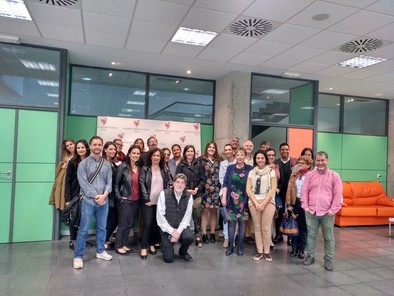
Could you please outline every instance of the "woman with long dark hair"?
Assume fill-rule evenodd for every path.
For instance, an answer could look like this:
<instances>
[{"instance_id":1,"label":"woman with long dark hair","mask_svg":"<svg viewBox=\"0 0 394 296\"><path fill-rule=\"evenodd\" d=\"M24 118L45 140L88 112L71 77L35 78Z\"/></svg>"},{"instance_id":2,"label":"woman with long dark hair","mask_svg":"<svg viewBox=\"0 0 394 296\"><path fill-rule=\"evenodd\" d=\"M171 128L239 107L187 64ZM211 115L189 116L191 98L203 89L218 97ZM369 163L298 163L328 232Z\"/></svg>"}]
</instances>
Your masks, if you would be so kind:
<instances>
[{"instance_id":1,"label":"woman with long dark hair","mask_svg":"<svg viewBox=\"0 0 394 296\"><path fill-rule=\"evenodd\" d=\"M65 199L66 205L76 196L80 194L80 187L77 176L77 171L79 163L84 159L90 155L90 151L89 144L83 139L77 141L75 145L75 154L73 158L68 163L65 181ZM74 250L75 243L77 236L78 230L78 226L73 225L69 225L70 237L69 248Z\"/></svg>"},{"instance_id":2,"label":"woman with long dark hair","mask_svg":"<svg viewBox=\"0 0 394 296\"><path fill-rule=\"evenodd\" d=\"M118 214L115 199L115 194L113 189L108 197L108 201L109 209L107 217L106 236L104 247L106 250L113 249L113 246L110 241L110 237L115 230L118 224ZM116 162L118 161L117 156L117 146L112 142L106 142L103 147L102 157L110 163L112 171L112 184L114 184L117 169Z\"/></svg>"},{"instance_id":3,"label":"woman with long dark hair","mask_svg":"<svg viewBox=\"0 0 394 296\"><path fill-rule=\"evenodd\" d=\"M117 202L119 220L115 244L116 252L121 255L129 255L127 254L133 250L127 247L127 244L130 231L134 224L134 221L139 209L140 195L139 182L140 170L138 163L140 157L141 151L140 147L136 145L132 145L129 149L123 162L119 165L114 182L114 190Z\"/></svg>"},{"instance_id":4,"label":"woman with long dark hair","mask_svg":"<svg viewBox=\"0 0 394 296\"><path fill-rule=\"evenodd\" d=\"M146 165L142 167L139 178L140 191L142 204L141 209L143 224L141 243L141 251L140 255L141 259L147 259L148 248L149 246L149 254L156 255L155 245L160 244L160 234L156 219L157 202L160 192L168 187L170 177L169 176L168 170L165 169L163 152L159 148L155 147L150 149L147 155Z\"/></svg>"},{"instance_id":5,"label":"woman with long dark hair","mask_svg":"<svg viewBox=\"0 0 394 296\"><path fill-rule=\"evenodd\" d=\"M196 246L200 248L202 247L202 243L200 235L201 227L201 197L206 181L205 175L200 159L196 158L196 153L195 149L193 145L187 145L184 147L182 160L180 162L177 166L176 170L176 174L181 173L185 174L187 176L187 180L186 187L188 192L192 194L193 198L193 206L192 217L194 225L195 241Z\"/></svg>"}]
</instances>

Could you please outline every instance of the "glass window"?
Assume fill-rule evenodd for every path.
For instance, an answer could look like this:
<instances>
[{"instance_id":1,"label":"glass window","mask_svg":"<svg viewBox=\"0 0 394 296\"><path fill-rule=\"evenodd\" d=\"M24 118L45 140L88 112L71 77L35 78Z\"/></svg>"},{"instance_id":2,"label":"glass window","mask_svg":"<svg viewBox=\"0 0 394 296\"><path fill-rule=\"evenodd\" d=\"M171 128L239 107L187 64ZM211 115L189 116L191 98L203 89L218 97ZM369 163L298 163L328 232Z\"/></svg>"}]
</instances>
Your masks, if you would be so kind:
<instances>
[{"instance_id":1,"label":"glass window","mask_svg":"<svg viewBox=\"0 0 394 296\"><path fill-rule=\"evenodd\" d=\"M103 115L118 117L145 118L145 99L146 75L139 73L115 70L73 66L72 69L71 99L69 111L70 115L90 115L94 116Z\"/></svg>"},{"instance_id":2,"label":"glass window","mask_svg":"<svg viewBox=\"0 0 394 296\"><path fill-rule=\"evenodd\" d=\"M328 132L340 132L340 96L336 95L323 94L319 94L318 115L318 130Z\"/></svg>"},{"instance_id":3,"label":"glass window","mask_svg":"<svg viewBox=\"0 0 394 296\"><path fill-rule=\"evenodd\" d=\"M26 106L41 107L58 108L59 104L60 56L60 51L19 45L0 43L0 104L14 106Z\"/></svg>"},{"instance_id":4,"label":"glass window","mask_svg":"<svg viewBox=\"0 0 394 296\"><path fill-rule=\"evenodd\" d=\"M343 133L349 133L371 135L386 135L387 115L387 100L377 100L352 97L344 97L344 124Z\"/></svg>"},{"instance_id":5,"label":"glass window","mask_svg":"<svg viewBox=\"0 0 394 296\"><path fill-rule=\"evenodd\" d=\"M268 122L282 124L309 125L314 125L314 110L315 82L296 79L290 79L286 78L257 75L253 75L252 80L251 118L252 122L257 123L264 123Z\"/></svg>"},{"instance_id":6,"label":"glass window","mask_svg":"<svg viewBox=\"0 0 394 296\"><path fill-rule=\"evenodd\" d=\"M149 92L149 119L167 120L195 122L211 124L213 121L213 109L214 83L213 81L189 79L184 78L155 75L150 75Z\"/></svg>"}]
</instances>

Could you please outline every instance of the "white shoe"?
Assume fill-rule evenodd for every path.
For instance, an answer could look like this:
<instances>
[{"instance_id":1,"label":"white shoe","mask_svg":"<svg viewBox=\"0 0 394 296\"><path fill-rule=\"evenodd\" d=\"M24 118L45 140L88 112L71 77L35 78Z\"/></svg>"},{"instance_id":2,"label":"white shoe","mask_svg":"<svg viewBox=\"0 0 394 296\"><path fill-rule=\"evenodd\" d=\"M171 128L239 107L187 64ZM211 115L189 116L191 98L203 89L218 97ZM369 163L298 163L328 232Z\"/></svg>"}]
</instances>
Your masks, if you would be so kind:
<instances>
[{"instance_id":1,"label":"white shoe","mask_svg":"<svg viewBox=\"0 0 394 296\"><path fill-rule=\"evenodd\" d=\"M73 261L73 268L76 269L82 269L83 267L83 260L80 258L74 258Z\"/></svg>"},{"instance_id":2,"label":"white shoe","mask_svg":"<svg viewBox=\"0 0 394 296\"><path fill-rule=\"evenodd\" d=\"M112 260L112 256L105 251L101 253L99 254L100 253L96 253L96 258L101 259L107 261L108 261Z\"/></svg>"}]
</instances>

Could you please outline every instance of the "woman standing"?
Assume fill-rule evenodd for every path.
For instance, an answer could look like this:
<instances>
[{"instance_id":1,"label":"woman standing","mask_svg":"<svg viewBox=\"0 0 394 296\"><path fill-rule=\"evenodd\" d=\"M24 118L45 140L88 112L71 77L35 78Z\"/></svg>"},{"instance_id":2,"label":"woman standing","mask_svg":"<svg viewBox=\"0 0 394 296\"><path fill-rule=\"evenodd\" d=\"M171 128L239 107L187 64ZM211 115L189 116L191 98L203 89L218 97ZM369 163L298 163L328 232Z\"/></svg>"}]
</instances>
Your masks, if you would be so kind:
<instances>
[{"instance_id":1,"label":"woman standing","mask_svg":"<svg viewBox=\"0 0 394 296\"><path fill-rule=\"evenodd\" d=\"M201 215L201 195L205 185L206 181L205 174L200 161L196 157L195 149L193 145L186 145L183 151L183 157L181 161L178 165L176 169L176 174L181 173L185 174L187 177L187 182L186 187L188 192L192 194L193 198L193 207L192 216L194 225L195 241L196 246L200 248L202 247L202 243L200 235Z\"/></svg>"},{"instance_id":2,"label":"woman standing","mask_svg":"<svg viewBox=\"0 0 394 296\"><path fill-rule=\"evenodd\" d=\"M138 166L138 162L141 151L139 146L133 144L129 149L123 162L118 167L114 184L114 189L119 215L119 223L115 243L116 253L123 255L128 255L131 249L127 247L127 243L130 231L133 226L135 218L138 212L140 197L139 182L140 170Z\"/></svg>"},{"instance_id":3,"label":"woman standing","mask_svg":"<svg viewBox=\"0 0 394 296\"><path fill-rule=\"evenodd\" d=\"M150 149L147 155L147 164L142 168L139 179L140 191L142 202L141 210L143 222L142 236L141 241L141 251L140 255L141 259L147 259L148 246L149 248L149 254L156 255L155 245L160 244L160 234L156 219L157 202L160 192L168 187L169 179L168 171L165 169L163 152L159 148L155 147Z\"/></svg>"},{"instance_id":4,"label":"woman standing","mask_svg":"<svg viewBox=\"0 0 394 296\"><path fill-rule=\"evenodd\" d=\"M253 258L253 260L258 261L263 258L267 261L271 262L272 258L270 254L271 232L272 221L275 211L275 194L277 186L277 180L275 175L275 171L268 166L269 162L266 153L260 149L254 156L254 163L255 167L249 172L247 183L247 193L249 197L249 208L253 219L255 234L257 253Z\"/></svg>"},{"instance_id":5,"label":"woman standing","mask_svg":"<svg viewBox=\"0 0 394 296\"><path fill-rule=\"evenodd\" d=\"M118 225L118 215L117 208L115 200L115 193L113 189L108 197L108 201L109 209L107 217L106 238L104 246L106 250L113 249L113 245L111 245L110 240L111 235L115 230ZM117 156L117 146L112 142L105 142L103 149L103 158L107 160L110 163L112 171L112 185L115 181L117 166L116 168L116 162L118 161Z\"/></svg>"},{"instance_id":6,"label":"woman standing","mask_svg":"<svg viewBox=\"0 0 394 296\"><path fill-rule=\"evenodd\" d=\"M84 140L80 140L76 142L75 149L75 156L70 160L68 164L67 169L65 180L65 199L66 205L76 196L80 194L80 187L77 176L77 171L79 163L88 156L90 155L90 149L88 143ZM69 225L70 239L69 248L73 250L75 245L75 241L77 237L78 226L74 225Z\"/></svg>"},{"instance_id":7,"label":"woman standing","mask_svg":"<svg viewBox=\"0 0 394 296\"><path fill-rule=\"evenodd\" d=\"M305 259L305 251L307 236L307 227L305 217L305 212L301 205L301 189L304 182L305 177L306 173L312 169L313 165L313 160L308 156L303 155L298 158L298 171L292 174L289 180L286 198L287 209L293 212L294 215L296 215L296 219L298 223L299 231L299 235L292 237L292 250L290 254L291 258L297 256L301 259Z\"/></svg>"},{"instance_id":8,"label":"woman standing","mask_svg":"<svg viewBox=\"0 0 394 296\"><path fill-rule=\"evenodd\" d=\"M141 138L137 138L134 142L133 146L134 145L139 146L141 150L141 153L145 152L145 147L144 140Z\"/></svg>"},{"instance_id":9,"label":"woman standing","mask_svg":"<svg viewBox=\"0 0 394 296\"><path fill-rule=\"evenodd\" d=\"M75 150L75 143L73 139L68 138L62 141L62 159L59 163L56 169L55 176L55 182L52 188L49 204L54 204L57 209L63 210L65 205L65 201L64 197L65 191L65 180L68 163L70 159L74 156Z\"/></svg>"},{"instance_id":10,"label":"woman standing","mask_svg":"<svg viewBox=\"0 0 394 296\"><path fill-rule=\"evenodd\" d=\"M201 159L203 168L205 172L206 183L204 192L202 196L202 201L201 205L202 209L201 214L202 242L206 244L216 242L215 231L217 223L217 219L218 209L221 206L219 193L221 186L219 181L219 177L220 163L221 159L218 152L217 144L213 141L207 143L204 153ZM208 240L207 229L208 219L210 222L210 237Z\"/></svg>"},{"instance_id":11,"label":"woman standing","mask_svg":"<svg viewBox=\"0 0 394 296\"><path fill-rule=\"evenodd\" d=\"M170 177L170 181L169 186L171 187L173 183L173 177L170 170L169 163L171 155L171 150L168 148L162 148L162 150L164 158L164 166L165 168L168 172L168 176Z\"/></svg>"},{"instance_id":12,"label":"woman standing","mask_svg":"<svg viewBox=\"0 0 394 296\"><path fill-rule=\"evenodd\" d=\"M222 191L223 195L221 201L223 206L226 206L227 211L231 219L228 223L229 241L229 246L226 252L227 257L233 253L236 227L238 223L239 233L237 251L238 256L243 256L243 243L245 235L246 226L246 222L249 218L248 200L248 196L246 193L246 185L249 172L253 169L253 167L245 164L246 151L241 147L235 151L236 164L232 164L227 167L226 174L224 178Z\"/></svg>"}]
</instances>

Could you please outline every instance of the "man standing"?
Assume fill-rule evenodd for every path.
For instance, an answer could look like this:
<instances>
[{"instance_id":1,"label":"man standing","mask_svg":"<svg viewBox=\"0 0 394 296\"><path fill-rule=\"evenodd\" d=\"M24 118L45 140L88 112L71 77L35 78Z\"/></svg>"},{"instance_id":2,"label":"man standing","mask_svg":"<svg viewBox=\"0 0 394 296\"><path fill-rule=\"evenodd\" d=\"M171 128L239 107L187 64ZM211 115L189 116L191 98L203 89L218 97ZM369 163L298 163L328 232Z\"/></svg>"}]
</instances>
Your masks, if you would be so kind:
<instances>
[{"instance_id":1,"label":"man standing","mask_svg":"<svg viewBox=\"0 0 394 296\"><path fill-rule=\"evenodd\" d=\"M179 254L186 262L192 262L193 260L188 252L189 246L193 243L194 239L193 231L189 228L192 215L193 197L186 189L187 176L181 173L177 173L174 179L173 188L166 189L161 192L158 200L156 217L158 225L160 228L163 259L166 263L172 263L174 258L174 244L180 240L181 246L179 250Z\"/></svg>"},{"instance_id":2,"label":"man standing","mask_svg":"<svg viewBox=\"0 0 394 296\"><path fill-rule=\"evenodd\" d=\"M325 264L325 268L328 272L333 270L333 261L335 244L334 235L334 219L335 215L341 208L343 200L342 189L343 191L341 177L335 172L328 168L328 154L322 150L316 154L315 163L317 168L307 174L301 190L301 199L302 207L305 211L308 234L307 239L307 256L303 264L310 265L314 263L314 258L316 247L316 242L318 230L320 224L324 239L325 257L324 255Z\"/></svg>"},{"instance_id":3,"label":"man standing","mask_svg":"<svg viewBox=\"0 0 394 296\"><path fill-rule=\"evenodd\" d=\"M254 146L253 142L250 140L246 140L243 144L243 146L242 146L245 150L246 153L245 158L245 163L249 165L254 166L253 159L253 154L252 154Z\"/></svg>"},{"instance_id":4,"label":"man standing","mask_svg":"<svg viewBox=\"0 0 394 296\"><path fill-rule=\"evenodd\" d=\"M232 136L231 137L229 143L231 144L233 151L233 153L234 155L236 150L239 146L239 137L238 137L234 135Z\"/></svg>"},{"instance_id":5,"label":"man standing","mask_svg":"<svg viewBox=\"0 0 394 296\"><path fill-rule=\"evenodd\" d=\"M112 170L110 165L107 160L102 159L101 153L103 148L103 141L101 137L95 136L91 138L89 145L91 152L90 156L81 161L78 167L77 175L83 197L81 213L81 217L78 234L74 251L74 256L73 265L74 269L83 269L83 258L89 226L93 214L96 219L96 258L108 261L113 257L106 252L104 246L106 235L106 226L108 210L108 204L107 199L112 187ZM97 177L93 178L94 174Z\"/></svg>"},{"instance_id":6,"label":"man standing","mask_svg":"<svg viewBox=\"0 0 394 296\"><path fill-rule=\"evenodd\" d=\"M277 191L281 198L283 204L285 204L286 195L287 191L288 184L292 170L296 163L296 159L289 156L290 149L288 143L282 143L279 147L280 157L274 162L279 166L280 178L278 184ZM284 207L279 209L278 217L275 221L276 227L276 236L273 241L274 243L278 243L283 241L283 237L279 230L281 224L283 219L283 214L285 210ZM288 237L288 243L290 246L291 242Z\"/></svg>"}]
</instances>

